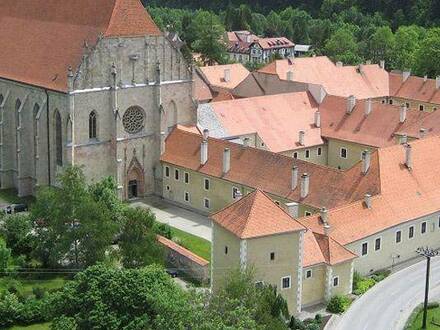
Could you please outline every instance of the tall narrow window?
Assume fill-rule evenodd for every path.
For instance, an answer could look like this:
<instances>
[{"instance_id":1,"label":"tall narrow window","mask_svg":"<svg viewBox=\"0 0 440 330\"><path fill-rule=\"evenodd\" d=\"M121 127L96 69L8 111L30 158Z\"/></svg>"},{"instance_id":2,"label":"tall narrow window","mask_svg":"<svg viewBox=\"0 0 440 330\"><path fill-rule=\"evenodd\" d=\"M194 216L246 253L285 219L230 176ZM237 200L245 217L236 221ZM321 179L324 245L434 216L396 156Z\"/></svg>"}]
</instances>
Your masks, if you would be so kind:
<instances>
[{"instance_id":1,"label":"tall narrow window","mask_svg":"<svg viewBox=\"0 0 440 330\"><path fill-rule=\"evenodd\" d=\"M62 122L60 113L56 110L55 117L55 134L56 154L56 161L57 165L61 166L63 165L63 161L62 152L63 154L62 147Z\"/></svg>"},{"instance_id":2,"label":"tall narrow window","mask_svg":"<svg viewBox=\"0 0 440 330\"><path fill-rule=\"evenodd\" d=\"M21 126L21 122L20 113L21 103L20 98L16 100L15 110L16 128L15 135L16 141L15 139L16 145L15 160L16 162L17 170L21 170L19 168L19 149L21 148L20 141L20 133L19 129Z\"/></svg>"},{"instance_id":3,"label":"tall narrow window","mask_svg":"<svg viewBox=\"0 0 440 330\"><path fill-rule=\"evenodd\" d=\"M96 113L97 112L93 111L89 114L89 139L96 139L97 137L97 118Z\"/></svg>"}]
</instances>

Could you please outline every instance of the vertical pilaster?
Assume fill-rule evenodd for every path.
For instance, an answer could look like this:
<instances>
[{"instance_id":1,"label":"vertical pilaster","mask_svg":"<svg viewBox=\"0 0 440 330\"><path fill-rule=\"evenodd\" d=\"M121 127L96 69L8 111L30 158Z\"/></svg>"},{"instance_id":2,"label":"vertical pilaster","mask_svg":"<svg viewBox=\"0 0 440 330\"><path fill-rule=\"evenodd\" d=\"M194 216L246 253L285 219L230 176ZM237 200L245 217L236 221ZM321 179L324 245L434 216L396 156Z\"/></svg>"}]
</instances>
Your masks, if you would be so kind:
<instances>
[{"instance_id":1,"label":"vertical pilaster","mask_svg":"<svg viewBox=\"0 0 440 330\"><path fill-rule=\"evenodd\" d=\"M247 264L247 240L244 239L240 241L240 270L242 271L246 270Z\"/></svg>"},{"instance_id":2,"label":"vertical pilaster","mask_svg":"<svg viewBox=\"0 0 440 330\"><path fill-rule=\"evenodd\" d=\"M303 269L304 247L304 231L301 231L299 235L299 253L297 275L297 286L298 284L297 291L297 313L300 313L302 308L302 289Z\"/></svg>"},{"instance_id":3,"label":"vertical pilaster","mask_svg":"<svg viewBox=\"0 0 440 330\"><path fill-rule=\"evenodd\" d=\"M111 78L111 109L113 117L113 124L111 136L111 148L113 155L114 171L114 175L116 182L119 197L123 198L122 158L119 155L118 148L119 120L118 93L117 80L118 82L118 73L115 62L113 63L110 70Z\"/></svg>"},{"instance_id":4,"label":"vertical pilaster","mask_svg":"<svg viewBox=\"0 0 440 330\"><path fill-rule=\"evenodd\" d=\"M326 268L326 278L325 295L325 299L326 301L330 300L332 292L332 271L333 273L331 266L327 265Z\"/></svg>"},{"instance_id":5,"label":"vertical pilaster","mask_svg":"<svg viewBox=\"0 0 440 330\"><path fill-rule=\"evenodd\" d=\"M9 98L10 90L8 90L0 104L0 171L1 177L0 184L0 188L4 188L4 177L3 179L4 173L4 161L5 163L4 154L4 109L6 102Z\"/></svg>"},{"instance_id":6,"label":"vertical pilaster","mask_svg":"<svg viewBox=\"0 0 440 330\"><path fill-rule=\"evenodd\" d=\"M67 77L68 91L68 97L67 95L68 103L68 111L71 123L71 165L74 166L75 164L75 124L74 103L74 97L73 93L74 89L74 75L72 69L69 65Z\"/></svg>"}]
</instances>

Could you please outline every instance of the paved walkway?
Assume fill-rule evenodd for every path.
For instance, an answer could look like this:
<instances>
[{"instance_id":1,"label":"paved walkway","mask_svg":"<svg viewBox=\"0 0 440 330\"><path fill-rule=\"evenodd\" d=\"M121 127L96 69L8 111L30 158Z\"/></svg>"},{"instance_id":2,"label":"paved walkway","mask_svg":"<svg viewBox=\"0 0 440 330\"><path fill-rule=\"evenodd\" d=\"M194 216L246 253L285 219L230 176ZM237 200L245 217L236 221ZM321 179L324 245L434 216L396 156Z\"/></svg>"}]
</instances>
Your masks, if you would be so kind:
<instances>
[{"instance_id":1,"label":"paved walkway","mask_svg":"<svg viewBox=\"0 0 440 330\"><path fill-rule=\"evenodd\" d=\"M132 202L131 205L140 207L149 208L154 212L158 221L194 235L205 239L211 242L211 220L207 217L191 211L175 206L156 196L153 196Z\"/></svg>"},{"instance_id":2,"label":"paved walkway","mask_svg":"<svg viewBox=\"0 0 440 330\"><path fill-rule=\"evenodd\" d=\"M402 330L407 320L416 306L423 302L424 296L425 279L426 261L424 260L390 275L387 279L379 283L358 299L353 304L345 314L326 328L326 330ZM430 295L430 301L438 301L440 298L440 257L431 260Z\"/></svg>"}]
</instances>

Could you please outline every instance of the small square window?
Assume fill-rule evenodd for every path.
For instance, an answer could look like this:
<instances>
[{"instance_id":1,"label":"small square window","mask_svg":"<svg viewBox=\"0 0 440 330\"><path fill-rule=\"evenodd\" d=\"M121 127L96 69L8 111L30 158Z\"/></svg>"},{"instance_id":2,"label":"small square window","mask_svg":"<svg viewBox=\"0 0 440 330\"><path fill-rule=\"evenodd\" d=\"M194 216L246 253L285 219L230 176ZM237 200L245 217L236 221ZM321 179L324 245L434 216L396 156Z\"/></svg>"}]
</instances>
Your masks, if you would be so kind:
<instances>
[{"instance_id":1,"label":"small square window","mask_svg":"<svg viewBox=\"0 0 440 330\"><path fill-rule=\"evenodd\" d=\"M287 277L283 277L281 281L282 287L281 285L282 289L289 289L291 286L291 277L289 276L285 276Z\"/></svg>"},{"instance_id":2,"label":"small square window","mask_svg":"<svg viewBox=\"0 0 440 330\"><path fill-rule=\"evenodd\" d=\"M204 180L204 188L205 190L209 190L210 188L210 180L206 178Z\"/></svg>"},{"instance_id":3,"label":"small square window","mask_svg":"<svg viewBox=\"0 0 440 330\"><path fill-rule=\"evenodd\" d=\"M427 233L426 232L427 223L426 222L422 222L421 227L421 233L423 234Z\"/></svg>"},{"instance_id":4,"label":"small square window","mask_svg":"<svg viewBox=\"0 0 440 330\"><path fill-rule=\"evenodd\" d=\"M296 159L298 158L298 153L296 152L293 153L293 158Z\"/></svg>"},{"instance_id":5,"label":"small square window","mask_svg":"<svg viewBox=\"0 0 440 330\"><path fill-rule=\"evenodd\" d=\"M170 169L167 165L165 168L165 176L168 177L170 176Z\"/></svg>"},{"instance_id":6,"label":"small square window","mask_svg":"<svg viewBox=\"0 0 440 330\"><path fill-rule=\"evenodd\" d=\"M323 148L319 147L317 149L317 155L320 156L322 155L322 149Z\"/></svg>"},{"instance_id":7,"label":"small square window","mask_svg":"<svg viewBox=\"0 0 440 330\"><path fill-rule=\"evenodd\" d=\"M396 243L400 243L401 241L401 232L399 229L396 233Z\"/></svg>"},{"instance_id":8,"label":"small square window","mask_svg":"<svg viewBox=\"0 0 440 330\"><path fill-rule=\"evenodd\" d=\"M225 255L229 254L228 253L228 246L225 246L224 251Z\"/></svg>"},{"instance_id":9,"label":"small square window","mask_svg":"<svg viewBox=\"0 0 440 330\"><path fill-rule=\"evenodd\" d=\"M306 273L305 277L307 278L307 279L312 277L312 270L307 270Z\"/></svg>"},{"instance_id":10,"label":"small square window","mask_svg":"<svg viewBox=\"0 0 440 330\"><path fill-rule=\"evenodd\" d=\"M204 198L204 207L208 209L210 208L210 200L208 198Z\"/></svg>"},{"instance_id":11,"label":"small square window","mask_svg":"<svg viewBox=\"0 0 440 330\"><path fill-rule=\"evenodd\" d=\"M190 173L186 172L184 174L184 181L187 185L188 184L190 179L189 178L189 174Z\"/></svg>"},{"instance_id":12,"label":"small square window","mask_svg":"<svg viewBox=\"0 0 440 330\"><path fill-rule=\"evenodd\" d=\"M420 111L424 111L425 107L424 109L424 105L419 105L419 109Z\"/></svg>"},{"instance_id":13,"label":"small square window","mask_svg":"<svg viewBox=\"0 0 440 330\"><path fill-rule=\"evenodd\" d=\"M391 99L389 99L389 104L392 105L393 104L393 100Z\"/></svg>"},{"instance_id":14,"label":"small square window","mask_svg":"<svg viewBox=\"0 0 440 330\"><path fill-rule=\"evenodd\" d=\"M410 227L409 228L408 236L410 240L411 239L414 237L414 226L412 226Z\"/></svg>"},{"instance_id":15,"label":"small square window","mask_svg":"<svg viewBox=\"0 0 440 330\"><path fill-rule=\"evenodd\" d=\"M170 191L170 186L168 184L166 187L167 192L168 191Z\"/></svg>"},{"instance_id":16,"label":"small square window","mask_svg":"<svg viewBox=\"0 0 440 330\"><path fill-rule=\"evenodd\" d=\"M385 98L384 100L383 98L381 101L382 104L385 104L386 102Z\"/></svg>"},{"instance_id":17,"label":"small square window","mask_svg":"<svg viewBox=\"0 0 440 330\"><path fill-rule=\"evenodd\" d=\"M368 242L366 242L362 244L362 254L361 252L362 256L369 254L368 253Z\"/></svg>"},{"instance_id":18,"label":"small square window","mask_svg":"<svg viewBox=\"0 0 440 330\"><path fill-rule=\"evenodd\" d=\"M333 287L338 287L339 285L339 277L337 276L333 278Z\"/></svg>"},{"instance_id":19,"label":"small square window","mask_svg":"<svg viewBox=\"0 0 440 330\"><path fill-rule=\"evenodd\" d=\"M184 195L184 199L186 202L190 202L190 193L189 192L185 192Z\"/></svg>"},{"instance_id":20,"label":"small square window","mask_svg":"<svg viewBox=\"0 0 440 330\"><path fill-rule=\"evenodd\" d=\"M310 158L310 150L306 150L305 153L305 158Z\"/></svg>"},{"instance_id":21,"label":"small square window","mask_svg":"<svg viewBox=\"0 0 440 330\"><path fill-rule=\"evenodd\" d=\"M381 238L377 238L375 241L375 251L377 251L381 249Z\"/></svg>"},{"instance_id":22,"label":"small square window","mask_svg":"<svg viewBox=\"0 0 440 330\"><path fill-rule=\"evenodd\" d=\"M273 260L271 261L275 260L275 254L276 253L272 252L270 254L270 260Z\"/></svg>"},{"instance_id":23,"label":"small square window","mask_svg":"<svg viewBox=\"0 0 440 330\"><path fill-rule=\"evenodd\" d=\"M175 180L179 180L180 175L180 171L177 169L175 169Z\"/></svg>"},{"instance_id":24,"label":"small square window","mask_svg":"<svg viewBox=\"0 0 440 330\"><path fill-rule=\"evenodd\" d=\"M232 187L232 198L235 199L239 197L241 192L240 193L240 189L236 187Z\"/></svg>"},{"instance_id":25,"label":"small square window","mask_svg":"<svg viewBox=\"0 0 440 330\"><path fill-rule=\"evenodd\" d=\"M280 204L280 202L276 200L275 203L275 204L279 206Z\"/></svg>"},{"instance_id":26,"label":"small square window","mask_svg":"<svg viewBox=\"0 0 440 330\"><path fill-rule=\"evenodd\" d=\"M310 216L311 214L311 212L307 211L306 210L304 214L306 215L304 216Z\"/></svg>"},{"instance_id":27,"label":"small square window","mask_svg":"<svg viewBox=\"0 0 440 330\"><path fill-rule=\"evenodd\" d=\"M407 101L406 104L405 104L407 109L411 108L410 107L410 105Z\"/></svg>"},{"instance_id":28,"label":"small square window","mask_svg":"<svg viewBox=\"0 0 440 330\"><path fill-rule=\"evenodd\" d=\"M345 148L341 148L340 151L340 157L346 159L347 157L347 149Z\"/></svg>"}]
</instances>

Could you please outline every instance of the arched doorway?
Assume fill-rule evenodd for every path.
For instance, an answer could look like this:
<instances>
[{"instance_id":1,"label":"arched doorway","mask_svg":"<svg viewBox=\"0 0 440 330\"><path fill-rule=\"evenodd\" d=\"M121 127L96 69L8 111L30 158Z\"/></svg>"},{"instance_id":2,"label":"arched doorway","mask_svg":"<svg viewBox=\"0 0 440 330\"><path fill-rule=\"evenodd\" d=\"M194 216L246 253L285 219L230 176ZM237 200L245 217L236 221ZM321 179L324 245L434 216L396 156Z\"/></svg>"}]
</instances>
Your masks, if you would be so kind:
<instances>
[{"instance_id":1,"label":"arched doorway","mask_svg":"<svg viewBox=\"0 0 440 330\"><path fill-rule=\"evenodd\" d=\"M127 190L127 198L132 199L136 198L143 197L144 193L144 173L142 167L135 157L131 163L128 171L126 184Z\"/></svg>"}]
</instances>

